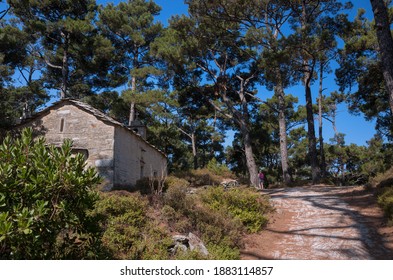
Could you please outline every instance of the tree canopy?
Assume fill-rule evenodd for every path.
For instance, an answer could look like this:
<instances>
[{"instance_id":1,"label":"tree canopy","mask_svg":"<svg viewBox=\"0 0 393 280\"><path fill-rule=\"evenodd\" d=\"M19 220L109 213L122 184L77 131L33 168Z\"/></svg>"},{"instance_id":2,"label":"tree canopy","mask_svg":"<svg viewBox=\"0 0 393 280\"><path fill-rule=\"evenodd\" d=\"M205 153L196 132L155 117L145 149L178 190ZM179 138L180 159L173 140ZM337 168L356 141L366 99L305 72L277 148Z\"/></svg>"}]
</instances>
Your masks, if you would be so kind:
<instances>
[{"instance_id":1,"label":"tree canopy","mask_svg":"<svg viewBox=\"0 0 393 280\"><path fill-rule=\"evenodd\" d=\"M287 185L297 181L309 180L315 183L324 180L339 183L358 181L389 167L387 163L392 135L392 113L389 68L391 8L390 1L371 1L374 18L366 18L364 9L360 9L354 19L347 14L353 4L335 0L289 0L187 0L188 13L171 17L167 23L157 20L162 8L151 0L129 0L99 5L95 0L65 1L7 0L0 3L0 136L21 118L28 117L58 98L75 98L90 104L129 126L137 119L148 125L148 140L167 154L171 171L204 168L212 159L225 164L238 175L245 177L250 185L258 185L258 169L266 170L268 179L275 183ZM376 119L376 135L365 145L346 144L346 137L339 128L339 114L345 103L352 114L360 114L369 120ZM333 131L332 137L323 137L330 126ZM233 135L233 142L228 144L228 135Z\"/></svg>"}]
</instances>

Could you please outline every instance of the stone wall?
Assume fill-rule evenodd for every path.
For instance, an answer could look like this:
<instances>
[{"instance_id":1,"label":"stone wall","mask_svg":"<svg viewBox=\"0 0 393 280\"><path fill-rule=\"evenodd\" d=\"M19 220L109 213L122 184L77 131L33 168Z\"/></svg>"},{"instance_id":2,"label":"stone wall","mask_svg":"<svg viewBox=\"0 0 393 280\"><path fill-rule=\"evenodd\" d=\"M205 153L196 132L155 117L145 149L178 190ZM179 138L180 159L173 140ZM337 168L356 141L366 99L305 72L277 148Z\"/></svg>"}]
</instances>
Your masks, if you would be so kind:
<instances>
[{"instance_id":1,"label":"stone wall","mask_svg":"<svg viewBox=\"0 0 393 280\"><path fill-rule=\"evenodd\" d=\"M107 189L112 188L113 184L114 170L114 155L113 151L114 143L114 124L105 124L103 121L99 120L93 115L71 104L64 103L61 105L52 107L51 110L35 118L31 121L22 126L31 126L39 134L44 135L48 143L60 146L66 138L73 140L73 147L78 150L87 150L87 165L96 167L99 173L107 182Z\"/></svg>"},{"instance_id":2,"label":"stone wall","mask_svg":"<svg viewBox=\"0 0 393 280\"><path fill-rule=\"evenodd\" d=\"M26 122L21 128L28 126L33 127L35 134L45 136L48 143L60 146L65 139L72 139L74 151L86 155L87 165L96 167L99 173L105 180L105 189L109 190L114 187L125 187L129 189L141 178L154 176L159 177L166 173L166 166L167 160L164 155L141 138L120 124L82 103L78 106L68 101L64 101L46 109L31 120Z\"/></svg>"},{"instance_id":3,"label":"stone wall","mask_svg":"<svg viewBox=\"0 0 393 280\"><path fill-rule=\"evenodd\" d=\"M120 126L115 128L115 177L114 181L116 185L129 187L135 185L136 181L144 177L159 176L164 172L166 175L166 164L167 160L165 156L151 146L138 136L132 134L125 128Z\"/></svg>"}]
</instances>

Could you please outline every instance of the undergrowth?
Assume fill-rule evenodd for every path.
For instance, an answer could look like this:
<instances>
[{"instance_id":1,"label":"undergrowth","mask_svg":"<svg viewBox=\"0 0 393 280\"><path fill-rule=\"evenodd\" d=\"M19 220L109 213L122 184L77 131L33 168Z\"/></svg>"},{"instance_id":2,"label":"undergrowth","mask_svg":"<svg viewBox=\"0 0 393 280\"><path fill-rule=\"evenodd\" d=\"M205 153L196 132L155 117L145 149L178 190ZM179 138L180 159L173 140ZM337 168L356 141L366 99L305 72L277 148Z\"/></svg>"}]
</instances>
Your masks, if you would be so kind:
<instances>
[{"instance_id":1,"label":"undergrowth","mask_svg":"<svg viewBox=\"0 0 393 280\"><path fill-rule=\"evenodd\" d=\"M170 258L167 248L171 245L172 240L166 231L158 226L157 222L147 215L149 205L148 200L140 195L132 194L125 191L118 191L109 193L101 193L100 199L91 215L97 217L101 221L102 235L102 243L107 252L107 258L112 259L132 259L145 260L160 259L164 260Z\"/></svg>"},{"instance_id":2,"label":"undergrowth","mask_svg":"<svg viewBox=\"0 0 393 280\"><path fill-rule=\"evenodd\" d=\"M379 205L383 210L388 220L388 224L393 227L393 167L384 173L379 174L371 180L371 185L377 189L377 199Z\"/></svg>"},{"instance_id":3,"label":"undergrowth","mask_svg":"<svg viewBox=\"0 0 393 280\"><path fill-rule=\"evenodd\" d=\"M242 235L246 233L254 233L260 231L267 221L265 214L270 210L270 208L267 200L263 199L254 191L247 189L234 189L226 191L220 187L213 187L199 191L197 194L187 195L184 187L177 186L168 189L164 197L164 205L162 209L162 214L170 226L174 231L182 233L193 232L197 234L205 243L210 254L208 259L239 259L240 255L239 247L242 248L241 239Z\"/></svg>"},{"instance_id":4,"label":"undergrowth","mask_svg":"<svg viewBox=\"0 0 393 280\"><path fill-rule=\"evenodd\" d=\"M247 233L254 233L260 231L267 221L265 214L270 210L268 201L251 189L233 189L226 191L221 187L212 187L200 190L194 194L187 193L187 188L175 184L169 188L162 198L161 203L152 205L148 196L122 191L116 191L108 193L101 193L99 199L90 215L100 221L100 227L102 231L102 240L103 255L108 259L136 259L140 260L161 259L214 259L218 260L229 259L239 259L242 245L242 236ZM187 252L179 251L174 255L167 250L172 244L171 234L187 234L191 232L198 236L203 241L209 253L208 257L196 252Z\"/></svg>"},{"instance_id":5,"label":"undergrowth","mask_svg":"<svg viewBox=\"0 0 393 280\"><path fill-rule=\"evenodd\" d=\"M218 185L225 179L230 178L234 179L234 175L224 166L212 164L206 168L186 171L182 171L175 174L171 177L170 181L172 182L174 181L174 177L178 179L178 183L182 182L183 185L187 184L192 187L198 187L205 186Z\"/></svg>"},{"instance_id":6,"label":"undergrowth","mask_svg":"<svg viewBox=\"0 0 393 280\"><path fill-rule=\"evenodd\" d=\"M229 191L225 191L221 186L217 188L211 188L202 194L202 201L210 208L219 211L224 211L230 213L232 217L239 220L249 233L254 233L260 231L262 227L269 221L265 215L269 210L270 208L267 200L259 194L252 190L243 188L241 189L230 189Z\"/></svg>"}]
</instances>

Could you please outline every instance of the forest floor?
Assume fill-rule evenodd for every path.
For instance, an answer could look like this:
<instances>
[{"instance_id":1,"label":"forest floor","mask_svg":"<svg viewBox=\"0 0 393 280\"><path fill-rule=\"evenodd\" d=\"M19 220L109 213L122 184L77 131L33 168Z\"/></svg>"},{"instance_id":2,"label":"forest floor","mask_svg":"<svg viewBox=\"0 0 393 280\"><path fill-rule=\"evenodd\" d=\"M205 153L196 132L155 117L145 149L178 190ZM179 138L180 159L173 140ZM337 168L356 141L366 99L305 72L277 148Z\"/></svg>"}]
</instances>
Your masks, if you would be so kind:
<instances>
[{"instance_id":1,"label":"forest floor","mask_svg":"<svg viewBox=\"0 0 393 280\"><path fill-rule=\"evenodd\" d=\"M388 227L381 211L376 204L375 198L371 192L367 191L362 187L333 187L322 186L318 187L303 187L280 189L273 189L263 190L262 193L269 195L275 210L271 215L269 224L261 233L245 236L245 247L241 253L242 259L265 259L275 260L284 259L307 260L313 259L322 260L331 259L335 260L368 259L393 259L393 227Z\"/></svg>"}]
</instances>

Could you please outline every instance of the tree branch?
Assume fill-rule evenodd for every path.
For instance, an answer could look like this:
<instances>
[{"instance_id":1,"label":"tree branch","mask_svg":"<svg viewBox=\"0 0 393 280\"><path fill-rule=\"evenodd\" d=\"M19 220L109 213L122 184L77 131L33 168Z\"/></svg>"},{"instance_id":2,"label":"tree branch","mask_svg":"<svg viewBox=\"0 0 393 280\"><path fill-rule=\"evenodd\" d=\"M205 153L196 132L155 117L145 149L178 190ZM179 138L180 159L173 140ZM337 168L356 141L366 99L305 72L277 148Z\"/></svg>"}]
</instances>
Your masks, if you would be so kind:
<instances>
[{"instance_id":1,"label":"tree branch","mask_svg":"<svg viewBox=\"0 0 393 280\"><path fill-rule=\"evenodd\" d=\"M6 15L11 8L12 7L8 7L7 9L0 12L0 20L2 20Z\"/></svg>"},{"instance_id":2,"label":"tree branch","mask_svg":"<svg viewBox=\"0 0 393 280\"><path fill-rule=\"evenodd\" d=\"M192 135L188 133L181 128L177 126L176 126L181 132L191 139L192 139Z\"/></svg>"},{"instance_id":3,"label":"tree branch","mask_svg":"<svg viewBox=\"0 0 393 280\"><path fill-rule=\"evenodd\" d=\"M227 113L223 112L224 111L220 108L210 100L209 103L221 114L225 117L229 119L233 119L234 117L231 115Z\"/></svg>"},{"instance_id":4,"label":"tree branch","mask_svg":"<svg viewBox=\"0 0 393 280\"><path fill-rule=\"evenodd\" d=\"M246 96L247 95L257 100L266 105L271 109L277 113L279 113L279 110L278 110L269 104L268 102L264 101L256 96L250 93L251 92L246 92Z\"/></svg>"},{"instance_id":5,"label":"tree branch","mask_svg":"<svg viewBox=\"0 0 393 280\"><path fill-rule=\"evenodd\" d=\"M40 56L45 62L48 66L56 69L61 69L64 67L56 65L55 65L51 63L51 62L44 57L44 55L39 52L38 52Z\"/></svg>"}]
</instances>

